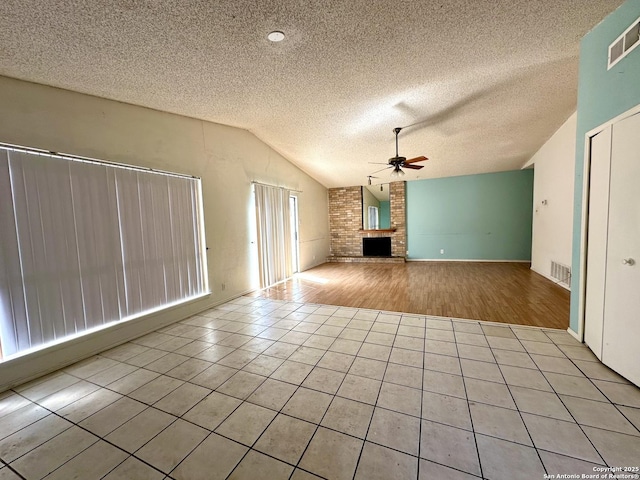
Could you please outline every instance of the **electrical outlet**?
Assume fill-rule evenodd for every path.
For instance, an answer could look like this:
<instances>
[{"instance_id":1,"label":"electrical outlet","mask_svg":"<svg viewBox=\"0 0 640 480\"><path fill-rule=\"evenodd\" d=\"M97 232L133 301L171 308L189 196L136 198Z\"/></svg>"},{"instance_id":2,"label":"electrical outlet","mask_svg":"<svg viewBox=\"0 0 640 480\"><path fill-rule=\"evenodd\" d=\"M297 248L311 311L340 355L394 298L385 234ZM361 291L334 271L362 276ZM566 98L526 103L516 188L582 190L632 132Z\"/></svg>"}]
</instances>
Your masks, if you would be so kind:
<instances>
[{"instance_id":1,"label":"electrical outlet","mask_svg":"<svg viewBox=\"0 0 640 480\"><path fill-rule=\"evenodd\" d=\"M440 253L442 256L445 252L445 250L444 249L440 249Z\"/></svg>"}]
</instances>

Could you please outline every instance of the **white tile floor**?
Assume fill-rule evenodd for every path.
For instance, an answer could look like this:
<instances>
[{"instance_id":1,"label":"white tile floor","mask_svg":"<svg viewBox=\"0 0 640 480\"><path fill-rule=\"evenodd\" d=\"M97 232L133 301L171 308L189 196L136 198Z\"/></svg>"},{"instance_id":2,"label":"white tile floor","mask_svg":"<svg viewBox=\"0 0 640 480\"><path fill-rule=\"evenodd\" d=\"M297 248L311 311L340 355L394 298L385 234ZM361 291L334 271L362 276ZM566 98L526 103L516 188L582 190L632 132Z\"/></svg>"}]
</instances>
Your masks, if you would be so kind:
<instances>
[{"instance_id":1,"label":"white tile floor","mask_svg":"<svg viewBox=\"0 0 640 480\"><path fill-rule=\"evenodd\" d=\"M566 332L355 309L243 297L140 338L0 395L0 480L23 478L94 479L314 479L542 479L544 474L594 474L594 467L640 467L640 390L609 370Z\"/></svg>"}]
</instances>

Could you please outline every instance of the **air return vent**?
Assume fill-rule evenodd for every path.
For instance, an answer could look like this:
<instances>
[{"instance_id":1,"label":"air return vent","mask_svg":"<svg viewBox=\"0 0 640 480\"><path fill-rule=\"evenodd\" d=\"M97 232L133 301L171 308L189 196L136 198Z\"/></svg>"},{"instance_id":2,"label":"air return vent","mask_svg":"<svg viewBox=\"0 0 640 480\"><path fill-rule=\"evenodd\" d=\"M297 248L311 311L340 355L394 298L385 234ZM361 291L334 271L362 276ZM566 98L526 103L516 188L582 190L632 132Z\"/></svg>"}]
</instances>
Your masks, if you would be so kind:
<instances>
[{"instance_id":1,"label":"air return vent","mask_svg":"<svg viewBox=\"0 0 640 480\"><path fill-rule=\"evenodd\" d=\"M634 22L609 46L608 70L612 67L628 54L640 44L640 18L639 18Z\"/></svg>"},{"instance_id":2,"label":"air return vent","mask_svg":"<svg viewBox=\"0 0 640 480\"><path fill-rule=\"evenodd\" d=\"M557 283L564 286L569 287L571 279L571 267L564 265L554 261L551 261L551 277L557 280Z\"/></svg>"}]
</instances>

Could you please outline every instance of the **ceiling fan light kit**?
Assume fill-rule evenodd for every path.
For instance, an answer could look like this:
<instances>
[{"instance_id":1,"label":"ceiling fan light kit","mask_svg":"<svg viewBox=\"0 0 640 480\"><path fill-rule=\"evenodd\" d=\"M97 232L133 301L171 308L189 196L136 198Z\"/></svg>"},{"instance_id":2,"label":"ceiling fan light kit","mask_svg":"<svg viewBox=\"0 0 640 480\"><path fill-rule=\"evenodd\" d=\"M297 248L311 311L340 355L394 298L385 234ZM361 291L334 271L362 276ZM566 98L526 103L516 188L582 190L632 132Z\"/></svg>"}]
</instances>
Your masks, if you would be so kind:
<instances>
[{"instance_id":1,"label":"ceiling fan light kit","mask_svg":"<svg viewBox=\"0 0 640 480\"><path fill-rule=\"evenodd\" d=\"M392 177L400 177L405 175L405 172L401 169L399 165L396 165L390 175Z\"/></svg>"},{"instance_id":2,"label":"ceiling fan light kit","mask_svg":"<svg viewBox=\"0 0 640 480\"><path fill-rule=\"evenodd\" d=\"M428 158L424 156L417 157L407 160L406 157L399 156L398 149L398 134L402 129L401 127L397 127L392 130L395 134L396 155L388 160L388 166L384 169L394 167L390 175L393 178L404 176L405 173L402 168L417 170L422 169L424 165L413 165L416 163L428 160ZM369 185L371 185L371 176L368 176Z\"/></svg>"}]
</instances>

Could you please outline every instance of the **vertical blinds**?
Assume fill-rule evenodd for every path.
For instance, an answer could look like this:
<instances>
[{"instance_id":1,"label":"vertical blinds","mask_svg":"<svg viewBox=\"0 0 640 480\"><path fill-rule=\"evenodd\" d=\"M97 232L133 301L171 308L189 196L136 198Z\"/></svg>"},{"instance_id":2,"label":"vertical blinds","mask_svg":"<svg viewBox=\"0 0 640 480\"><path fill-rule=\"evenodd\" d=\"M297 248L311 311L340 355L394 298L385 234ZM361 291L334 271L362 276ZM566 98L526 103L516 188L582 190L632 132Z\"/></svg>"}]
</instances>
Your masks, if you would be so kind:
<instances>
[{"instance_id":1,"label":"vertical blinds","mask_svg":"<svg viewBox=\"0 0 640 480\"><path fill-rule=\"evenodd\" d=\"M268 186L256 183L254 186L257 222L258 246L261 287L264 288L290 277L293 273L292 260L291 232L289 203L290 191L282 188Z\"/></svg>"},{"instance_id":2,"label":"vertical blinds","mask_svg":"<svg viewBox=\"0 0 640 480\"><path fill-rule=\"evenodd\" d=\"M66 158L0 149L0 340L4 357L10 355L174 303L205 293L207 288L201 219L200 183L198 179L91 162L75 161Z\"/></svg>"}]
</instances>

